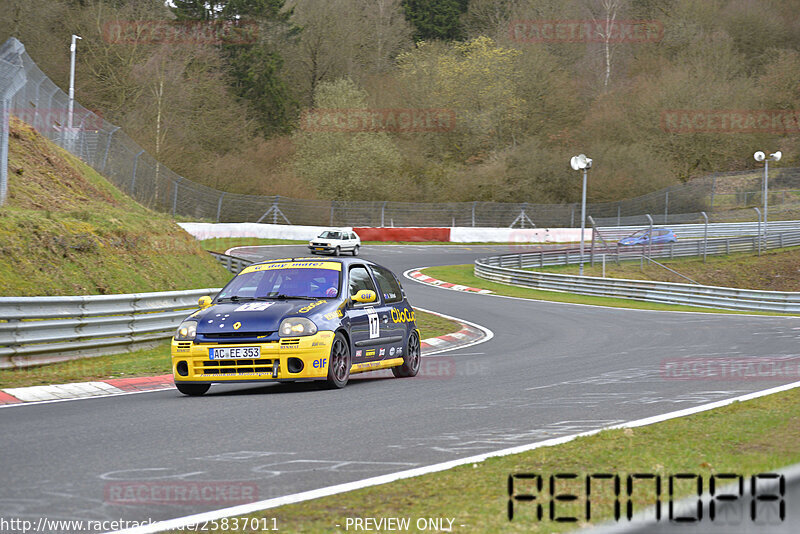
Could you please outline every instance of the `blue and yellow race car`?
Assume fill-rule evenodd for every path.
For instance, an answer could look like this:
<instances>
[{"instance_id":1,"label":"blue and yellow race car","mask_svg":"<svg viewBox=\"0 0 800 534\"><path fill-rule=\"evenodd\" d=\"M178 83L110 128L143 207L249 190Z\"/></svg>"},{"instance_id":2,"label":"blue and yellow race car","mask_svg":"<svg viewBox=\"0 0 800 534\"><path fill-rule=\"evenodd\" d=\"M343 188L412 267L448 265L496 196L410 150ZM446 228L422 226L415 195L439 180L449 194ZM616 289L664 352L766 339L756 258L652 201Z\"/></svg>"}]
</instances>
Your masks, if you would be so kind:
<instances>
[{"instance_id":1,"label":"blue and yellow race car","mask_svg":"<svg viewBox=\"0 0 800 534\"><path fill-rule=\"evenodd\" d=\"M319 380L332 389L345 387L352 373L391 368L396 377L413 377L420 368L420 336L415 321L415 315L398 280L390 270L367 260L338 258L333 259L300 258L266 261L249 266L231 280L214 298L200 298L200 309L181 323L172 341L171 352L174 378L177 389L187 395L202 395L215 383Z\"/></svg>"}]
</instances>

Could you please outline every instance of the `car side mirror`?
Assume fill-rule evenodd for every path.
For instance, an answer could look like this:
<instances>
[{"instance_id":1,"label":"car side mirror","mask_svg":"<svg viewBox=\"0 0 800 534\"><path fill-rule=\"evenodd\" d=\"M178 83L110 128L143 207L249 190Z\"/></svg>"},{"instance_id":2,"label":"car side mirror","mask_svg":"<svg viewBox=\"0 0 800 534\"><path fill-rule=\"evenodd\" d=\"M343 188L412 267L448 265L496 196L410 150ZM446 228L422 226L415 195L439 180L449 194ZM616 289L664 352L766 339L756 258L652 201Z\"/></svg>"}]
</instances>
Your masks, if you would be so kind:
<instances>
[{"instance_id":1,"label":"car side mirror","mask_svg":"<svg viewBox=\"0 0 800 534\"><path fill-rule=\"evenodd\" d=\"M198 304L201 309L203 309L207 308L211 306L212 300L210 296L204 296L198 299Z\"/></svg>"},{"instance_id":2,"label":"car side mirror","mask_svg":"<svg viewBox=\"0 0 800 534\"><path fill-rule=\"evenodd\" d=\"M368 290L359 290L356 294L352 296L352 301L360 303L369 303L377 301L377 295L374 291Z\"/></svg>"}]
</instances>

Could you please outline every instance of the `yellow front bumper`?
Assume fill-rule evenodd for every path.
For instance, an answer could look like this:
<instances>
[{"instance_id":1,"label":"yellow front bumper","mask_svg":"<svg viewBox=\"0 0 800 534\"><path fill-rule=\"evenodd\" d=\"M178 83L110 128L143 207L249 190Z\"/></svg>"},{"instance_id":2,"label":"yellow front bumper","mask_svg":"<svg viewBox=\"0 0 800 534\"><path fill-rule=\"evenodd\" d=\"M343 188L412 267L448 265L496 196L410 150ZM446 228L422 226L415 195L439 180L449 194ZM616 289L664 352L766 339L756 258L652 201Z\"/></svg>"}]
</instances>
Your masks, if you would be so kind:
<instances>
[{"instance_id":1,"label":"yellow front bumper","mask_svg":"<svg viewBox=\"0 0 800 534\"><path fill-rule=\"evenodd\" d=\"M334 333L330 331L322 331L314 335L295 338L285 338L277 342L244 344L260 347L260 359L235 359L213 360L209 359L209 349L223 347L241 347L242 344L211 343L197 344L191 341L172 341L171 350L173 375L176 382L190 382L197 383L311 379L327 378L328 364ZM296 372L297 360L302 361L302 370Z\"/></svg>"}]
</instances>

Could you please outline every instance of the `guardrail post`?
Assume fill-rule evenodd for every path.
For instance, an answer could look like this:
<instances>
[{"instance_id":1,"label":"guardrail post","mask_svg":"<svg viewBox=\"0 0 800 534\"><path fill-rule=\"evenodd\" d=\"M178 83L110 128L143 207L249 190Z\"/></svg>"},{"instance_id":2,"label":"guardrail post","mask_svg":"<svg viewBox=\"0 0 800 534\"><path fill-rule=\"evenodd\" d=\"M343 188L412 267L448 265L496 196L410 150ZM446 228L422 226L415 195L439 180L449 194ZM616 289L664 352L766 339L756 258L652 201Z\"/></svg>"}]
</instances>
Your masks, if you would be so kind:
<instances>
[{"instance_id":1,"label":"guardrail post","mask_svg":"<svg viewBox=\"0 0 800 534\"><path fill-rule=\"evenodd\" d=\"M755 210L758 216L758 232L757 230L758 237L758 254L760 257L761 253L761 225L762 215L760 209L756 207L752 208Z\"/></svg>"},{"instance_id":2,"label":"guardrail post","mask_svg":"<svg viewBox=\"0 0 800 534\"><path fill-rule=\"evenodd\" d=\"M709 222L707 214L703 211L701 213L704 218L704 234L703 257L703 262L706 263L707 246L708 234L708 222Z\"/></svg>"}]
</instances>

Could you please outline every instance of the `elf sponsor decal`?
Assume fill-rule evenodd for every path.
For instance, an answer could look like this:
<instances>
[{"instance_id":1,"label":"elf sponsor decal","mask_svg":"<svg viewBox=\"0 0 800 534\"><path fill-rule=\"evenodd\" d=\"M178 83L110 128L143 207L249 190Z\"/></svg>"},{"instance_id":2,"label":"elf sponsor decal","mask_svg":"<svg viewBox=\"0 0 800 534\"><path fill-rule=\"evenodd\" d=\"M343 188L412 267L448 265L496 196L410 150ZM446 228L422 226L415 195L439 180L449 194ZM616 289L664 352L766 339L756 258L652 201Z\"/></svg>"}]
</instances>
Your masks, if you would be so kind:
<instances>
[{"instance_id":1,"label":"elf sponsor decal","mask_svg":"<svg viewBox=\"0 0 800 534\"><path fill-rule=\"evenodd\" d=\"M327 363L327 358L324 358L320 359L314 360L312 364L313 368L318 369L324 369Z\"/></svg>"},{"instance_id":2,"label":"elf sponsor decal","mask_svg":"<svg viewBox=\"0 0 800 534\"><path fill-rule=\"evenodd\" d=\"M321 305L325 304L328 301L324 300L320 300L316 302L315 302L304 307L299 309L299 313L306 313Z\"/></svg>"},{"instance_id":3,"label":"elf sponsor decal","mask_svg":"<svg viewBox=\"0 0 800 534\"><path fill-rule=\"evenodd\" d=\"M391 312L391 316L394 323L406 323L415 322L415 313L413 310L405 309L400 310L393 308Z\"/></svg>"}]
</instances>

